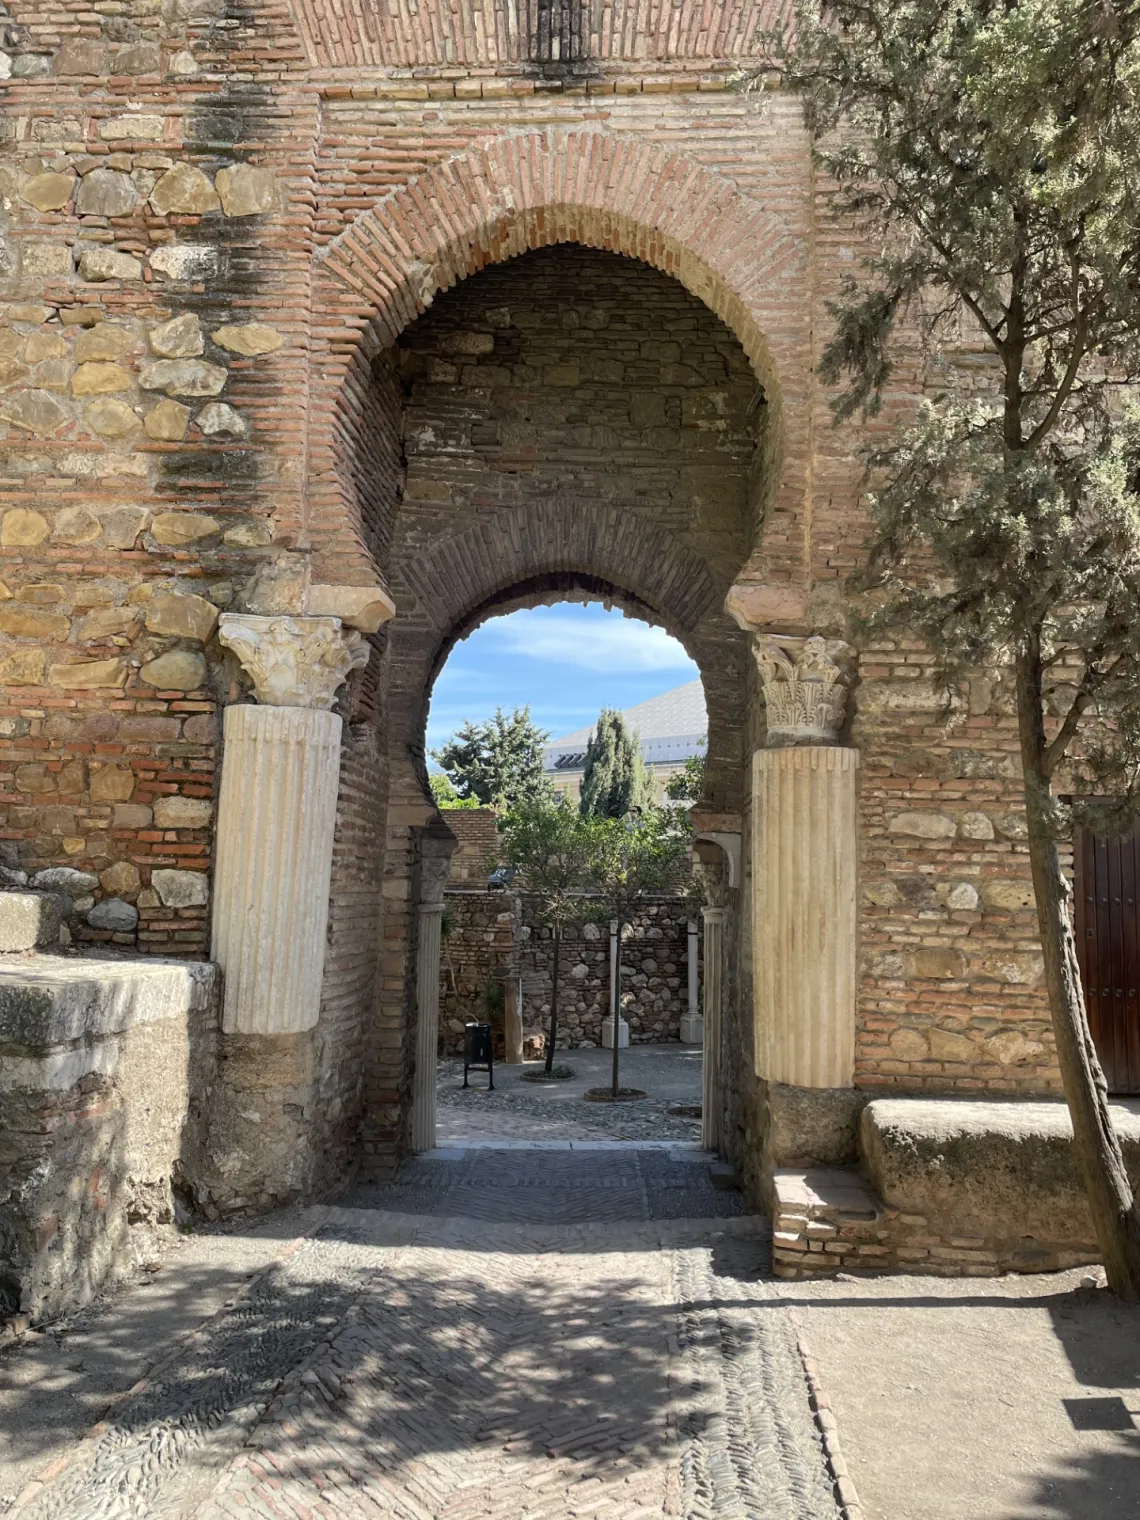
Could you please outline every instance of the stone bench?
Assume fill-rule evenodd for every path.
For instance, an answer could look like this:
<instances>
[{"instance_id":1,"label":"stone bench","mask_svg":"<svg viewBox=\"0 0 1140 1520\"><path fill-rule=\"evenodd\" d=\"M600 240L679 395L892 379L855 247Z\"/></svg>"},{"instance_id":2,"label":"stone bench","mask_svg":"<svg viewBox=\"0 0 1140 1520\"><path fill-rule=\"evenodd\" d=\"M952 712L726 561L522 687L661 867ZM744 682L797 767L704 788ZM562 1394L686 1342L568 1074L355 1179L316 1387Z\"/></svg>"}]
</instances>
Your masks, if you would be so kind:
<instances>
[{"instance_id":1,"label":"stone bench","mask_svg":"<svg viewBox=\"0 0 1140 1520\"><path fill-rule=\"evenodd\" d=\"M203 1142L199 1104L191 1104L191 1093L205 1095L211 1086L218 1019L218 973L214 965L138 958L34 954L0 956L0 1322L18 1311L34 1320L53 1317L89 1300L113 1275L153 1252L153 1231L173 1223L175 1173Z\"/></svg>"},{"instance_id":2,"label":"stone bench","mask_svg":"<svg viewBox=\"0 0 1140 1520\"><path fill-rule=\"evenodd\" d=\"M1008 1271L1049 1271L1100 1260L1076 1157L1067 1105L1055 1102L899 1098L872 1100L859 1120L862 1175L854 1169L778 1170L773 1179L774 1264L777 1275L789 1278L890 1271L952 1275L993 1275ZM1140 1103L1113 1103L1111 1111L1134 1186L1140 1185Z\"/></svg>"}]
</instances>

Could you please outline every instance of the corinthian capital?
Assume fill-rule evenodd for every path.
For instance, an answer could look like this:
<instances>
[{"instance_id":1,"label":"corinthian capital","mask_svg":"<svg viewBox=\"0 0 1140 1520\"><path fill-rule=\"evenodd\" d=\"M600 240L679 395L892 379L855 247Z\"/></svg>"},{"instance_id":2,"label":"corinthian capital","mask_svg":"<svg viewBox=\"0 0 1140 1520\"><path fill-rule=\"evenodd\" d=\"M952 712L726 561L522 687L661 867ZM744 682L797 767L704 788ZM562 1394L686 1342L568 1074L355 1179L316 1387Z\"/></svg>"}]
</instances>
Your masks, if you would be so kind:
<instances>
[{"instance_id":1,"label":"corinthian capital","mask_svg":"<svg viewBox=\"0 0 1140 1520\"><path fill-rule=\"evenodd\" d=\"M330 709L337 690L352 670L366 664L370 650L359 632L346 632L339 617L260 616L249 614L223 614L219 621L218 637L221 643L235 652L254 684L256 699L261 705Z\"/></svg>"},{"instance_id":2,"label":"corinthian capital","mask_svg":"<svg viewBox=\"0 0 1140 1520\"><path fill-rule=\"evenodd\" d=\"M760 634L754 642L754 654L765 692L769 746L794 743L835 744L844 720L847 695L846 675L836 658L848 652L843 642L815 636L804 639Z\"/></svg>"}]
</instances>

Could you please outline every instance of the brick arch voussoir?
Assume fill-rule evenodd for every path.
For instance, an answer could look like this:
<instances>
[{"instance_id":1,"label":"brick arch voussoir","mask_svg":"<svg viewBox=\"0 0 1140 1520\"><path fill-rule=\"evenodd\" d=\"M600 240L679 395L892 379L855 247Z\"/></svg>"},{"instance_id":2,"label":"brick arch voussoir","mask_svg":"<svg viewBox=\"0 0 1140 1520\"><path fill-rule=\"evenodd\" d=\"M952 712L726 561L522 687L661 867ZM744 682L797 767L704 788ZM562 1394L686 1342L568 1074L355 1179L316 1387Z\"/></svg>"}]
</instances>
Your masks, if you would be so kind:
<instances>
[{"instance_id":1,"label":"brick arch voussoir","mask_svg":"<svg viewBox=\"0 0 1140 1520\"><path fill-rule=\"evenodd\" d=\"M783 452L782 416L787 401L806 393L808 344L800 305L788 298L806 274L806 253L773 213L721 175L656 144L601 130L550 129L503 134L442 162L393 191L357 219L322 252L315 272L317 371L310 487L313 539L325 538L333 563L366 554L339 456L353 447L352 407L359 404L361 376L371 358L388 346L444 291L485 267L554 243L573 242L640 260L678 279L735 333L765 391L769 423L766 433L767 474L776 480Z\"/></svg>"}]
</instances>

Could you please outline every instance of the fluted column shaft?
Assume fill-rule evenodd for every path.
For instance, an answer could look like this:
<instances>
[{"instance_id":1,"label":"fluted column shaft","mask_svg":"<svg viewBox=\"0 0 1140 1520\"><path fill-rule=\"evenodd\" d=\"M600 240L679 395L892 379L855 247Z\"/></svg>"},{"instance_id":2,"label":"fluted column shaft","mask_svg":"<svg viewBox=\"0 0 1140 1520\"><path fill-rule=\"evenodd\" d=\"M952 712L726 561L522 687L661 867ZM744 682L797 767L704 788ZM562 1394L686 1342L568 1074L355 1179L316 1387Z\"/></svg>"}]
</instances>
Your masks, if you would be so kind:
<instances>
[{"instance_id":1,"label":"fluted column shaft","mask_svg":"<svg viewBox=\"0 0 1140 1520\"><path fill-rule=\"evenodd\" d=\"M720 1143L720 1087L723 927L725 910L721 907L708 907L702 910L704 927L702 1004L703 1022L701 1145L706 1149L718 1151Z\"/></svg>"},{"instance_id":2,"label":"fluted column shaft","mask_svg":"<svg viewBox=\"0 0 1140 1520\"><path fill-rule=\"evenodd\" d=\"M856 785L859 753L840 746L813 745L756 751L753 761L753 944L757 1075L770 1081L812 1088L850 1087L853 1081L856 989L856 893L857 859Z\"/></svg>"},{"instance_id":3,"label":"fluted column shaft","mask_svg":"<svg viewBox=\"0 0 1140 1520\"><path fill-rule=\"evenodd\" d=\"M418 912L416 1057L414 1077L412 1119L412 1150L420 1152L434 1149L436 1141L436 1095L441 942L442 902L421 902Z\"/></svg>"}]
</instances>

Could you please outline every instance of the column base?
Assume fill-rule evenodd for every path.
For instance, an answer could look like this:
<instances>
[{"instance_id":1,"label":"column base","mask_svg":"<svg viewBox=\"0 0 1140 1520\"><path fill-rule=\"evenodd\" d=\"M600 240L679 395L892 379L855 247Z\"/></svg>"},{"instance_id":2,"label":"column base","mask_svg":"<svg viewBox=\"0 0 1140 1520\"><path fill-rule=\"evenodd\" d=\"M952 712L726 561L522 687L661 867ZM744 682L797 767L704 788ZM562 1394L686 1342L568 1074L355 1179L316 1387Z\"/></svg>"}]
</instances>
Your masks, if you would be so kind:
<instances>
[{"instance_id":1,"label":"column base","mask_svg":"<svg viewBox=\"0 0 1140 1520\"><path fill-rule=\"evenodd\" d=\"M602 1048L613 1049L613 1017L606 1017L602 1022ZM630 1042L628 1022L623 1018L619 1022L619 1039L618 1043L619 1049L628 1047Z\"/></svg>"},{"instance_id":2,"label":"column base","mask_svg":"<svg viewBox=\"0 0 1140 1520\"><path fill-rule=\"evenodd\" d=\"M696 1014L683 1014L680 1020L680 1042L689 1045L703 1045L704 1037L704 1021L703 1016Z\"/></svg>"}]
</instances>

